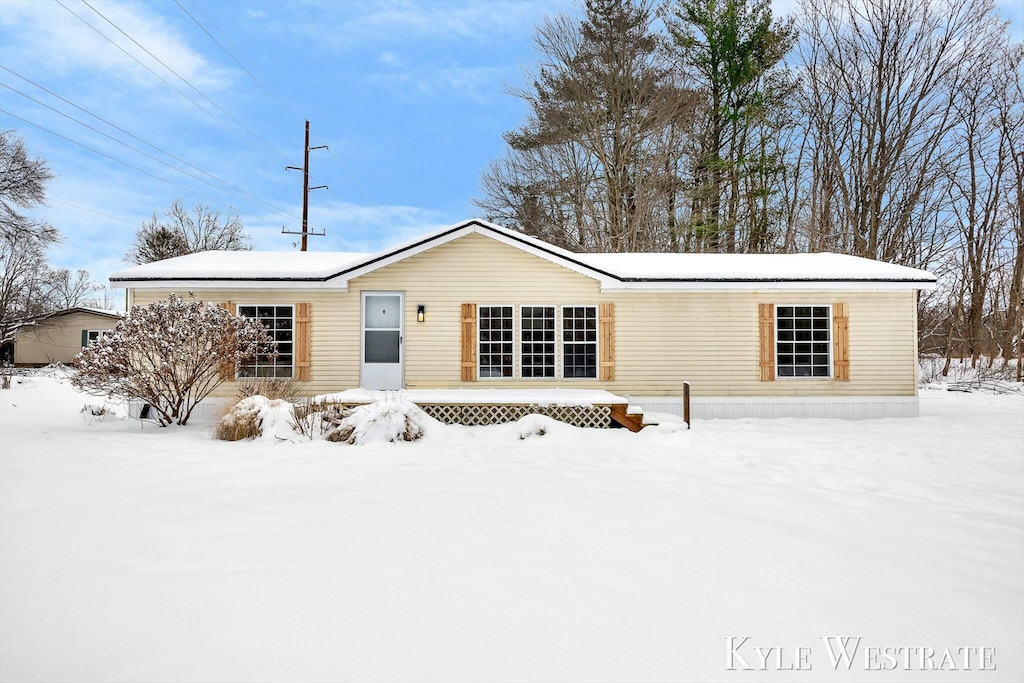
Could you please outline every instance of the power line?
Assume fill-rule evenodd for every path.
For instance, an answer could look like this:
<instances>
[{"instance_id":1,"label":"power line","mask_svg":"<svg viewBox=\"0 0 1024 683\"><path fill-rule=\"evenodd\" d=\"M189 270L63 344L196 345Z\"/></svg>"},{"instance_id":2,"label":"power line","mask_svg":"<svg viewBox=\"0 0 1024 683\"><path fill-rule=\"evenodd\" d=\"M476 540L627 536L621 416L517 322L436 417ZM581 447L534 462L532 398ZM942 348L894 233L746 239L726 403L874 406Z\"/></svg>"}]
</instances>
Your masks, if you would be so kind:
<instances>
[{"instance_id":1,"label":"power line","mask_svg":"<svg viewBox=\"0 0 1024 683\"><path fill-rule=\"evenodd\" d=\"M195 191L195 190L179 184L109 155L84 144L24 118L0 107L0 112L31 126L84 149L104 158L165 183L207 200L213 204L226 207L230 210L235 210L233 206L216 199Z\"/></svg>"},{"instance_id":2,"label":"power line","mask_svg":"<svg viewBox=\"0 0 1024 683\"><path fill-rule=\"evenodd\" d=\"M86 0L82 0L83 3L124 36L154 59L219 110L269 148L287 161L287 157L252 130L229 113L213 100L142 45L103 14L96 9Z\"/></svg>"},{"instance_id":3,"label":"power line","mask_svg":"<svg viewBox=\"0 0 1024 683\"><path fill-rule=\"evenodd\" d=\"M93 209L57 199L51 198L47 198L47 202L53 202L91 213L133 226L136 224L126 219L101 212Z\"/></svg>"},{"instance_id":4,"label":"power line","mask_svg":"<svg viewBox=\"0 0 1024 683\"><path fill-rule=\"evenodd\" d=\"M281 106L285 106L283 102L272 92L240 61L209 32L204 25L177 0L175 0L175 4L228 56L258 85L273 99ZM232 41L222 32L204 12L203 15L225 38L228 42ZM299 114L292 108L293 113ZM200 13L202 12L197 8Z\"/></svg>"},{"instance_id":5,"label":"power line","mask_svg":"<svg viewBox=\"0 0 1024 683\"><path fill-rule=\"evenodd\" d=\"M147 65L142 62L136 57L123 48L70 8L65 5L61 0L55 0L59 5L75 17L86 26L138 64L193 105L220 125L228 128L226 124L215 116L208 110L204 108L197 102L189 97L183 92Z\"/></svg>"},{"instance_id":6,"label":"power line","mask_svg":"<svg viewBox=\"0 0 1024 683\"><path fill-rule=\"evenodd\" d=\"M39 105L53 112L136 152L173 170L205 184L220 192L223 192L243 201L247 201L243 196L236 193L229 192L198 176L183 170L157 157L127 143L67 114L60 111L4 83L0 83L0 87L6 88ZM273 205L265 202L254 195L250 195L259 202L269 207L272 211L291 220L291 216L283 212L279 212ZM242 190L246 194L250 194Z\"/></svg>"},{"instance_id":7,"label":"power line","mask_svg":"<svg viewBox=\"0 0 1024 683\"><path fill-rule=\"evenodd\" d=\"M289 110L299 118L305 118L292 105L278 97L257 78L249 69L244 66L240 60L217 40L196 17L186 10L178 0L174 1L189 18L199 26L221 50L226 53L251 79L275 101L282 110ZM314 142L320 143L327 148L329 154L356 187L372 205L375 201L358 179L319 136L314 136ZM237 50L238 48L230 39L224 31L219 28L215 22L196 4L195 9L199 13Z\"/></svg>"},{"instance_id":8,"label":"power line","mask_svg":"<svg viewBox=\"0 0 1024 683\"><path fill-rule=\"evenodd\" d=\"M223 204L219 200L206 196L191 189L126 162L106 154L89 146L21 117L7 110L0 108L0 112L50 134L96 154L109 160L151 177L208 200L216 204Z\"/></svg>"},{"instance_id":9,"label":"power line","mask_svg":"<svg viewBox=\"0 0 1024 683\"><path fill-rule=\"evenodd\" d=\"M183 98L221 126L227 130L230 126L183 92L177 87L155 71L148 65L144 63L90 23L83 17L67 6L60 0L54 1L75 17L87 27L120 51L178 94ZM274 164L278 163L260 146L260 151L268 157Z\"/></svg>"},{"instance_id":10,"label":"power line","mask_svg":"<svg viewBox=\"0 0 1024 683\"><path fill-rule=\"evenodd\" d=\"M261 198L198 167L179 157L147 141L67 99L1 64L0 68L27 82L84 113L127 135L145 145L224 185L237 191L244 195L253 199L276 214L285 218L290 221L294 218L288 211ZM13 91L43 106L92 130L97 130L5 84L0 85ZM100 131L95 131L144 155L151 156ZM186 175L190 175L159 159L156 160ZM241 196L235 195L220 188L214 188L229 194L245 201ZM195 178L205 183L201 178Z\"/></svg>"}]
</instances>

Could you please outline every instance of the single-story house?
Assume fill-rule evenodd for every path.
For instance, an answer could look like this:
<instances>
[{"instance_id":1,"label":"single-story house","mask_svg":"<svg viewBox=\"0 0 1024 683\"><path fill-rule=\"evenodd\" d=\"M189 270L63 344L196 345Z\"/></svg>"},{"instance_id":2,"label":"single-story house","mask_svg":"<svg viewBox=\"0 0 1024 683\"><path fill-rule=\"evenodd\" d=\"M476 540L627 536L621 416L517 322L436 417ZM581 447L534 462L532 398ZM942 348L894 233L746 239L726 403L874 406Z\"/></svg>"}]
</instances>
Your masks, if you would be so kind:
<instances>
[{"instance_id":1,"label":"single-story house","mask_svg":"<svg viewBox=\"0 0 1024 683\"><path fill-rule=\"evenodd\" d=\"M469 220L378 253L274 252L205 252L125 269L110 276L111 285L128 289L129 305L145 305L175 292L219 303L237 314L262 319L278 342L278 358L238 369L237 377L291 376L315 394L357 387L388 390L452 388L587 388L608 390L650 410L678 411L684 381L690 382L695 417L790 416L880 417L917 415L917 292L935 286L936 277L925 271L834 253L792 254L574 253L513 230L480 220ZM219 389L223 397L235 392L227 383Z\"/></svg>"},{"instance_id":2,"label":"single-story house","mask_svg":"<svg viewBox=\"0 0 1024 683\"><path fill-rule=\"evenodd\" d=\"M123 314L116 311L84 307L75 307L57 311L21 324L15 330L13 348L13 364L18 367L40 367L56 362L67 364L87 345L115 327Z\"/></svg>"}]
</instances>

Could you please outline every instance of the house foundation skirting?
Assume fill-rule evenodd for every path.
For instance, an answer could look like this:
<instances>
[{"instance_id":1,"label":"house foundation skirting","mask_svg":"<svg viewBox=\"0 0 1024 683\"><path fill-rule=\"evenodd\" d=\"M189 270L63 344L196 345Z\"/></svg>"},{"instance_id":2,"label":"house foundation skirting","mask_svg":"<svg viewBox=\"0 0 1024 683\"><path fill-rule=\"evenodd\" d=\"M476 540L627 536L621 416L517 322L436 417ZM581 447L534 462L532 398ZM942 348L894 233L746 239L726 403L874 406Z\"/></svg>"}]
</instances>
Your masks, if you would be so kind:
<instances>
[{"instance_id":1,"label":"house foundation skirting","mask_svg":"<svg viewBox=\"0 0 1024 683\"><path fill-rule=\"evenodd\" d=\"M586 406L530 405L502 404L433 404L423 403L418 405L427 415L445 424L458 424L470 426L498 424L516 421L529 414L540 414L574 426L588 428L607 428L611 425L610 407L606 405ZM344 404L352 409L359 404Z\"/></svg>"},{"instance_id":2,"label":"house foundation skirting","mask_svg":"<svg viewBox=\"0 0 1024 683\"><path fill-rule=\"evenodd\" d=\"M848 397L707 397L691 396L691 419L782 418L825 418L854 420L896 417L917 417L919 413L918 396ZM641 407L646 412L659 412L681 415L683 398L629 396L629 404Z\"/></svg>"}]
</instances>

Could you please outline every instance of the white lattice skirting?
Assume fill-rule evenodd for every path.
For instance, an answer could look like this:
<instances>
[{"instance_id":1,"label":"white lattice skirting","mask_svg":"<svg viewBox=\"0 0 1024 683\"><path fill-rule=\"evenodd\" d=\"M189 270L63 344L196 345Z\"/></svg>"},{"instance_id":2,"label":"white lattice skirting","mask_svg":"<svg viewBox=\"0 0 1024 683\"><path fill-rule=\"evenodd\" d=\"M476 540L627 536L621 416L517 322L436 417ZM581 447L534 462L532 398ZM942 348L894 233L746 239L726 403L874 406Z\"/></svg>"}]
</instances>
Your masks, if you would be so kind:
<instances>
[{"instance_id":1,"label":"white lattice skirting","mask_svg":"<svg viewBox=\"0 0 1024 683\"><path fill-rule=\"evenodd\" d=\"M529 414L541 414L577 427L590 428L609 428L611 423L610 406L552 406L501 404L433 404L423 403L417 405L429 416L446 424L459 424L468 426L497 424L513 422ZM353 408L361 404L352 404L345 403L344 407Z\"/></svg>"}]
</instances>

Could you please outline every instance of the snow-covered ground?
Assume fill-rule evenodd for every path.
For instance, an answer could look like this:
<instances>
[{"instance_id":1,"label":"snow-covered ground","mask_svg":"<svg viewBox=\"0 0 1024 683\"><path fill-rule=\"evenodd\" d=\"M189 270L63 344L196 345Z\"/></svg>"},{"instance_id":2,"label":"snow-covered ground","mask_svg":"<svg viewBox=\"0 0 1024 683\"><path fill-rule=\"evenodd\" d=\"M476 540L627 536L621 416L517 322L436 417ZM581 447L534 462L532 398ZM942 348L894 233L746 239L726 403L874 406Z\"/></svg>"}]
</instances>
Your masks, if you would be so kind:
<instances>
[{"instance_id":1,"label":"snow-covered ground","mask_svg":"<svg viewBox=\"0 0 1024 683\"><path fill-rule=\"evenodd\" d=\"M1024 397L923 390L921 418L850 422L809 419L698 421L688 433L663 424L640 432L585 430L550 423L542 436L518 425L431 428L420 442L358 446L329 443L216 442L207 424L165 428L80 413L94 399L76 393L59 377L37 376L0 393L0 680L131 680L822 680L1021 681L1024 668ZM962 670L965 648L995 648L984 671L982 650L972 651L971 670L922 671L922 647L933 648L936 667L947 647ZM850 668L833 668L823 637L862 637ZM778 671L775 651L760 671L726 670L762 665L754 647L782 647L781 666L792 666L806 647L808 671ZM870 648L890 648L898 663L895 671L871 671ZM882 649L873 661L889 669Z\"/></svg>"}]
</instances>

